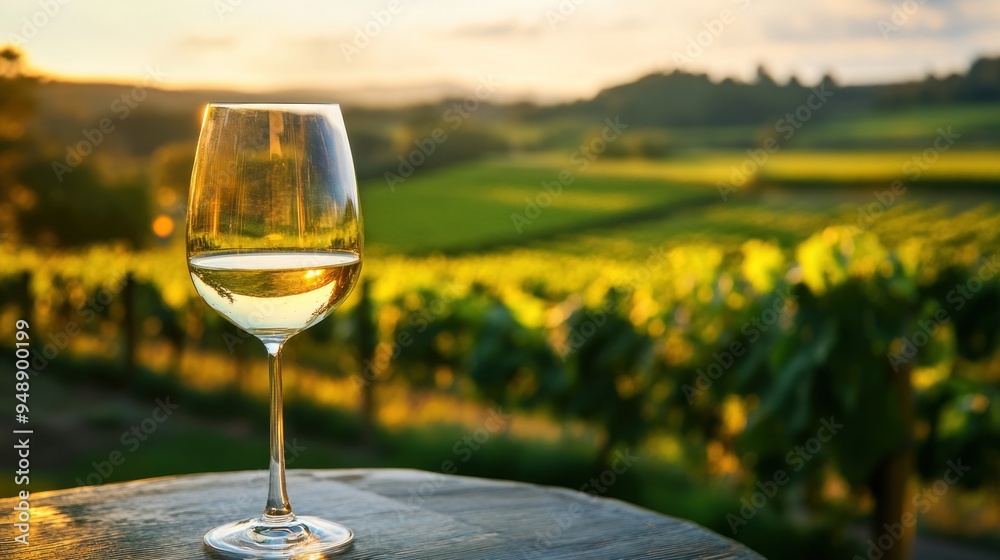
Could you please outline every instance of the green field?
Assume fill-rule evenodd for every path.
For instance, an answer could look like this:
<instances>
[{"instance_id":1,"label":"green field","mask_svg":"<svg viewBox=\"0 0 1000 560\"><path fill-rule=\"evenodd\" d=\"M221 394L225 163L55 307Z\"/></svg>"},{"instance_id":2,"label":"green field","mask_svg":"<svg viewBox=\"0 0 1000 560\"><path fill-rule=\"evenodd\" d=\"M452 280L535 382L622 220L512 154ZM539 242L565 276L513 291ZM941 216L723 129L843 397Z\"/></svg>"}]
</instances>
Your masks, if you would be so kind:
<instances>
[{"instance_id":1,"label":"green field","mask_svg":"<svg viewBox=\"0 0 1000 560\"><path fill-rule=\"evenodd\" d=\"M932 140L938 128L949 128L962 136L962 144L967 148L994 148L1000 133L1000 108L995 105L951 105L910 107L899 109L888 108L857 110L832 114L819 110L814 118L784 142L785 147L812 150L856 150L868 148L881 151L915 149ZM663 132L670 146L676 151L691 149L717 150L721 148L738 148L752 145L759 134L773 132L776 118L756 126L736 125L672 128ZM515 146L529 146L543 143L566 150L572 150L588 132L593 130L594 124L580 119L571 119L538 124L497 122L490 127L499 134L510 139Z\"/></svg>"},{"instance_id":2,"label":"green field","mask_svg":"<svg viewBox=\"0 0 1000 560\"><path fill-rule=\"evenodd\" d=\"M933 139L938 128L950 128L954 132L962 135L966 145L992 145L1000 132L1000 107L993 105L954 105L950 106L910 108L892 111L862 111L843 117L825 119L821 118L815 123L804 127L794 138L796 147L837 146L850 146L856 149L867 145L878 146L918 146Z\"/></svg>"},{"instance_id":3,"label":"green field","mask_svg":"<svg viewBox=\"0 0 1000 560\"><path fill-rule=\"evenodd\" d=\"M716 196L714 188L704 185L665 180L654 175L619 176L610 181L606 174L581 172L567 160L560 166L554 161L536 165L524 165L503 161L469 164L444 170L418 171L409 180L390 189L383 181L363 186L362 201L366 219L366 244L377 252L422 253L487 248L499 244L516 244L543 235L572 230L587 224L627 218L631 214ZM558 196L551 196L542 184L557 185L562 172L567 184L551 188ZM525 217L525 222L514 221L513 214Z\"/></svg>"},{"instance_id":4,"label":"green field","mask_svg":"<svg viewBox=\"0 0 1000 560\"><path fill-rule=\"evenodd\" d=\"M736 246L748 238L768 239L788 248L828 225L857 223L857 207L876 202L876 192L887 190L895 179L904 180L909 190L896 201L902 206L875 225L875 230L890 232L899 227L898 218L931 208L944 216L1000 200L1000 191L981 189L982 182L1000 182L1000 151L946 151L914 181L902 169L914 153L777 152L756 170L763 188L752 193L740 188L723 201L716 184L729 181L734 169L747 161L746 153L730 152L699 154L659 161L602 159L579 171L566 157L554 154L488 161L417 173L391 190L380 180L362 186L368 248L376 255L393 253L414 254L470 252L513 246L543 247L581 254L600 248L622 255L646 245L711 240ZM553 184L564 170L572 173L572 183L563 186L561 194L550 199L542 183ZM533 214L528 201L551 203ZM799 184L819 184L823 189L797 190ZM515 224L514 214L530 220Z\"/></svg>"}]
</instances>

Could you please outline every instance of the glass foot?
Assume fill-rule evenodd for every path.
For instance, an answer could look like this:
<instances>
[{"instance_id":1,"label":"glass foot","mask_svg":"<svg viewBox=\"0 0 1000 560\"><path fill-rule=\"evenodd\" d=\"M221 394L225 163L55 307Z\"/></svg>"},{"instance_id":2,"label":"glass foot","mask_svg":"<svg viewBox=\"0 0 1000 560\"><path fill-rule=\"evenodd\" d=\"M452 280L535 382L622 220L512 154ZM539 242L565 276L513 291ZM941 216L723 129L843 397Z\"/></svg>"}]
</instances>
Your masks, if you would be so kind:
<instances>
[{"instance_id":1,"label":"glass foot","mask_svg":"<svg viewBox=\"0 0 1000 560\"><path fill-rule=\"evenodd\" d=\"M204 543L213 550L227 557L247 559L284 559L339 552L349 547L354 537L351 530L339 524L314 517L290 515L283 519L275 518L258 518L222 525L208 532L204 538Z\"/></svg>"}]
</instances>

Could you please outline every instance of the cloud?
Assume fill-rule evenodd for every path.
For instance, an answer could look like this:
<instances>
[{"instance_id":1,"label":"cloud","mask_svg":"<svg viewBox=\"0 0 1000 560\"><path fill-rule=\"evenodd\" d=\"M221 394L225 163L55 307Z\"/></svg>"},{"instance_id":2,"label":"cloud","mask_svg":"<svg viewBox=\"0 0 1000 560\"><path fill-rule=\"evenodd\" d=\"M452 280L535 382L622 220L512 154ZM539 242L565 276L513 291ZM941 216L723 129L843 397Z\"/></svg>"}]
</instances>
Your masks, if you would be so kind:
<instances>
[{"instance_id":1,"label":"cloud","mask_svg":"<svg viewBox=\"0 0 1000 560\"><path fill-rule=\"evenodd\" d=\"M543 31L537 23L529 25L513 20L496 22L472 23L453 28L446 33L450 37L466 39L487 39L492 40L508 38L520 38L539 35Z\"/></svg>"},{"instance_id":2,"label":"cloud","mask_svg":"<svg viewBox=\"0 0 1000 560\"><path fill-rule=\"evenodd\" d=\"M183 37L178 44L179 49L186 51L196 51L200 52L211 51L230 51L236 48L239 42L235 35L203 35L192 34Z\"/></svg>"},{"instance_id":3,"label":"cloud","mask_svg":"<svg viewBox=\"0 0 1000 560\"><path fill-rule=\"evenodd\" d=\"M335 35L314 35L302 37L293 40L290 46L308 56L334 56L343 57L342 51L345 45L354 46L353 39L350 34L339 34Z\"/></svg>"},{"instance_id":4,"label":"cloud","mask_svg":"<svg viewBox=\"0 0 1000 560\"><path fill-rule=\"evenodd\" d=\"M860 44L858 40L873 38L885 39L884 30L892 25L891 39L924 39L957 40L965 39L979 31L1000 26L1000 10L986 10L959 3L960 8L932 0L923 3L858 0L847 2L825 0L794 14L770 14L759 22L764 39L778 43L810 44L823 43L840 43L847 47L855 47Z\"/></svg>"}]
</instances>

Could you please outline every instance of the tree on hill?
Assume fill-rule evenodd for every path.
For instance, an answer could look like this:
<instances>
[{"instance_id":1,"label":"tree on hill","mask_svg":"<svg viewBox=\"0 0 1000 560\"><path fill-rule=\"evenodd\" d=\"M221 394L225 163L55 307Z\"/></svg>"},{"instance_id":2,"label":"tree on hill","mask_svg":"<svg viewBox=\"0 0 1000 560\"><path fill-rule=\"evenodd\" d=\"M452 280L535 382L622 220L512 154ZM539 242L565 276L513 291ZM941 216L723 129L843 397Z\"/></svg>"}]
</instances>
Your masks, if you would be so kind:
<instances>
[{"instance_id":1,"label":"tree on hill","mask_svg":"<svg viewBox=\"0 0 1000 560\"><path fill-rule=\"evenodd\" d=\"M927 76L924 80L878 86L874 91L876 103L881 106L894 107L906 105L959 103L983 103L1000 101L1000 57L992 58L983 57L975 60L964 75L954 74L941 78L931 75Z\"/></svg>"},{"instance_id":2,"label":"tree on hill","mask_svg":"<svg viewBox=\"0 0 1000 560\"><path fill-rule=\"evenodd\" d=\"M35 116L37 109L37 79L23 75L22 53L14 47L8 46L0 49L0 231L9 232L17 231L17 212L34 204L34 199L31 193L21 185L18 176L26 161L29 142L27 132L29 123Z\"/></svg>"},{"instance_id":3,"label":"tree on hill","mask_svg":"<svg viewBox=\"0 0 1000 560\"><path fill-rule=\"evenodd\" d=\"M755 77L755 86L773 87L778 86L776 82L770 75L763 64L757 66Z\"/></svg>"},{"instance_id":4,"label":"tree on hill","mask_svg":"<svg viewBox=\"0 0 1000 560\"><path fill-rule=\"evenodd\" d=\"M0 60L2 60L2 67L0 67L0 72L4 77L11 78L21 74L21 53L12 46L8 46L0 50Z\"/></svg>"}]
</instances>

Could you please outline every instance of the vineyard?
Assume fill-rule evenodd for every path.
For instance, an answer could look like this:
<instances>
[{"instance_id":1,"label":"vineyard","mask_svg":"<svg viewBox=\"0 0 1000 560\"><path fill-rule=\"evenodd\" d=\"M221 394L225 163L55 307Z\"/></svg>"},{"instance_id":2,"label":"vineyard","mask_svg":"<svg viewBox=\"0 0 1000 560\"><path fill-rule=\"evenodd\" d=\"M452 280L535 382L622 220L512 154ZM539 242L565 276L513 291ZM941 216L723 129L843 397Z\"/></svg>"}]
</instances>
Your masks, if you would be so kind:
<instances>
[{"instance_id":1,"label":"vineyard","mask_svg":"<svg viewBox=\"0 0 1000 560\"><path fill-rule=\"evenodd\" d=\"M393 249L390 240L412 238L369 223L375 243L364 266L363 283L335 316L293 340L289 415L307 424L324 425L324 415L354 416L343 429L366 441L379 431L438 423L469 424L483 406L516 410L521 418L514 433L526 437L597 441L591 454L598 470L617 451L634 448L753 492L757 483L790 466L787 450L811 438L822 423L850 419L814 460L797 459L790 483L803 491L780 495L780 507L843 520L865 512L851 496L871 505L875 525L897 517L909 501L908 472L933 482L949 462L959 458L978 467L959 482L968 487L997 484L986 474L1000 468L1000 399L995 311L1000 303L1000 216L986 204L964 210L908 201L861 222L857 210L874 199L819 208L769 201L767 193L670 217L559 233L544 243L530 240L485 252L422 256ZM181 244L134 253L117 246L93 246L82 251L55 253L3 246L4 329L26 314L38 333L35 368L41 372L67 345L74 358L122 365L103 369L104 382L134 384L145 376L207 394L220 391L258 397L266 391L259 346L205 307L190 285ZM649 184L622 187L668 203L686 192L703 197L703 186L657 193ZM747 520L735 507L715 517L716 528L737 535ZM458 183L497 171L493 163L445 176ZM562 214L555 226L587 222L593 216ZM552 175L528 167L510 180ZM483 221L481 241L497 235L497 225ZM413 209L401 197L398 212ZM376 197L369 211L387 203Z\"/></svg>"}]
</instances>

